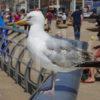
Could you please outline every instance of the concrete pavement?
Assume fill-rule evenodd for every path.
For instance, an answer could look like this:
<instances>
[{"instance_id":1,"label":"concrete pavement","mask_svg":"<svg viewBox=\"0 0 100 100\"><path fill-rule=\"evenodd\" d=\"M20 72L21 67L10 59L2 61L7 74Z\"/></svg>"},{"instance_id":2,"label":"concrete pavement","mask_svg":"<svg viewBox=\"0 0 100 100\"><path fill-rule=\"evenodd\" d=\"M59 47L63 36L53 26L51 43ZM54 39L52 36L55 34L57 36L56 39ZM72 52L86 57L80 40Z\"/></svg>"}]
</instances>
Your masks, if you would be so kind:
<instances>
[{"instance_id":1,"label":"concrete pavement","mask_svg":"<svg viewBox=\"0 0 100 100\"><path fill-rule=\"evenodd\" d=\"M0 100L28 100L30 96L28 93L25 93L23 88L22 88L17 84L15 82L12 78L8 77L8 76L3 70L2 72L0 68Z\"/></svg>"},{"instance_id":2,"label":"concrete pavement","mask_svg":"<svg viewBox=\"0 0 100 100\"><path fill-rule=\"evenodd\" d=\"M79 90L78 99L76 100L100 100L100 82L98 81L99 82L91 83L81 83L80 86Z\"/></svg>"}]
</instances>

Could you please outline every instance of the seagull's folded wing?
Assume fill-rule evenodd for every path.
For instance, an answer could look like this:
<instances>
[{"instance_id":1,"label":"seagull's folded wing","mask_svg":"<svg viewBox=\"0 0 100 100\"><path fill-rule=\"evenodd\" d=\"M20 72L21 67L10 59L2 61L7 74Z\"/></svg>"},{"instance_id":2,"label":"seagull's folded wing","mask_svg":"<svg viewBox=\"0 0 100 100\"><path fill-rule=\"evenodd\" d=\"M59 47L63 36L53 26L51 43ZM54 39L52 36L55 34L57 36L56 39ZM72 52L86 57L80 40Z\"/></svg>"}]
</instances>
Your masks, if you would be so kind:
<instances>
[{"instance_id":1,"label":"seagull's folded wing","mask_svg":"<svg viewBox=\"0 0 100 100\"><path fill-rule=\"evenodd\" d=\"M70 68L74 67L78 64L81 63L83 59L82 60L82 56L80 52L73 50L70 51L62 50L59 52L55 51L57 50L51 50L49 49L45 51L44 54L51 62L51 63L64 68Z\"/></svg>"},{"instance_id":2,"label":"seagull's folded wing","mask_svg":"<svg viewBox=\"0 0 100 100\"><path fill-rule=\"evenodd\" d=\"M60 46L61 44L63 48L64 46L67 47L65 46L72 48L76 48L81 50L85 50L85 52L88 48L88 43L84 41L74 40L66 38L61 38L53 37L55 42L55 39L59 44L60 42Z\"/></svg>"}]
</instances>

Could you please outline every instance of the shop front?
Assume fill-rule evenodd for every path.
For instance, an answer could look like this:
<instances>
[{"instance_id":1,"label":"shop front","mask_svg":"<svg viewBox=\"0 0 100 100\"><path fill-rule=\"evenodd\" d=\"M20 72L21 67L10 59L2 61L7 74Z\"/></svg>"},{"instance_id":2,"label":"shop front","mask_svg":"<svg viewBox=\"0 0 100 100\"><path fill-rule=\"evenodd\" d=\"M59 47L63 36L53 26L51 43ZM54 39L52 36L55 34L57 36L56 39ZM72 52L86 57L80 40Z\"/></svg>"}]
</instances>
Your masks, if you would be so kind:
<instances>
[{"instance_id":1,"label":"shop front","mask_svg":"<svg viewBox=\"0 0 100 100\"><path fill-rule=\"evenodd\" d=\"M85 0L33 0L34 2L30 4L34 4L35 8L37 5L39 8L48 7L54 7L58 9L61 8L67 9L73 11L75 11L77 5L81 7L82 8L84 8L84 4Z\"/></svg>"},{"instance_id":2,"label":"shop front","mask_svg":"<svg viewBox=\"0 0 100 100\"><path fill-rule=\"evenodd\" d=\"M88 10L92 10L93 6L93 0L85 0L84 5L85 8L88 8Z\"/></svg>"}]
</instances>

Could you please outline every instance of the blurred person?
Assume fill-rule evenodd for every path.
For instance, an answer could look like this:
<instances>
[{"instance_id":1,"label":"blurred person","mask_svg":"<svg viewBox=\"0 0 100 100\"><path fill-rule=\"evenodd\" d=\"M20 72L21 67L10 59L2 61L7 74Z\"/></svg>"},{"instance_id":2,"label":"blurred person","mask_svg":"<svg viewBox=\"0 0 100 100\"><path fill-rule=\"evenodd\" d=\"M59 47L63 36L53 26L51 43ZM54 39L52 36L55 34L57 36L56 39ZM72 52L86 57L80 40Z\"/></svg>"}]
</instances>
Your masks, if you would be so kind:
<instances>
[{"instance_id":1,"label":"blurred person","mask_svg":"<svg viewBox=\"0 0 100 100\"><path fill-rule=\"evenodd\" d=\"M94 83L95 81L96 69L97 68L86 68L86 70L85 68L83 72L85 76L85 78L81 80L83 81L81 82L86 83ZM83 75L83 77L84 77L84 76Z\"/></svg>"},{"instance_id":2,"label":"blurred person","mask_svg":"<svg viewBox=\"0 0 100 100\"><path fill-rule=\"evenodd\" d=\"M80 10L79 6L78 5L76 8L76 11L72 13L71 17L72 15L73 24L74 32L74 36L76 40L80 40L80 34L81 26L83 18L82 13Z\"/></svg>"},{"instance_id":3,"label":"blurred person","mask_svg":"<svg viewBox=\"0 0 100 100\"><path fill-rule=\"evenodd\" d=\"M32 10L34 11L39 11L41 10L37 7Z\"/></svg>"},{"instance_id":4,"label":"blurred person","mask_svg":"<svg viewBox=\"0 0 100 100\"><path fill-rule=\"evenodd\" d=\"M95 51L95 55L94 53L95 59L96 59L100 58L100 45L94 47Z\"/></svg>"},{"instance_id":5,"label":"blurred person","mask_svg":"<svg viewBox=\"0 0 100 100\"><path fill-rule=\"evenodd\" d=\"M24 18L26 15L25 9L21 9L20 12L20 18L21 20L24 19ZM30 25L26 25L28 24L24 25L24 30L29 30L30 29Z\"/></svg>"},{"instance_id":6,"label":"blurred person","mask_svg":"<svg viewBox=\"0 0 100 100\"><path fill-rule=\"evenodd\" d=\"M7 47L8 43L8 39L7 41L8 35L8 30L4 29L1 29L0 27L0 42L2 42L0 46L0 53L4 52L3 53L3 54L7 53L9 50L10 49L4 47ZM0 26L3 27L7 24L5 23L3 18L1 14L0 16Z\"/></svg>"},{"instance_id":7,"label":"blurred person","mask_svg":"<svg viewBox=\"0 0 100 100\"><path fill-rule=\"evenodd\" d=\"M72 16L72 11L69 11L67 17L68 15L68 20L71 21L72 21L72 17L71 14Z\"/></svg>"},{"instance_id":8,"label":"blurred person","mask_svg":"<svg viewBox=\"0 0 100 100\"><path fill-rule=\"evenodd\" d=\"M67 17L65 13L63 13L62 16L63 24L66 24L66 21Z\"/></svg>"},{"instance_id":9,"label":"blurred person","mask_svg":"<svg viewBox=\"0 0 100 100\"><path fill-rule=\"evenodd\" d=\"M88 83L94 83L95 81L95 76L97 73L97 72L96 68L88 68L88 78L83 82ZM96 61L100 61L100 45L98 46L97 46L93 48L94 50L93 57L94 55L94 60Z\"/></svg>"},{"instance_id":10,"label":"blurred person","mask_svg":"<svg viewBox=\"0 0 100 100\"><path fill-rule=\"evenodd\" d=\"M97 26L100 26L100 15L97 15L96 18Z\"/></svg>"},{"instance_id":11,"label":"blurred person","mask_svg":"<svg viewBox=\"0 0 100 100\"><path fill-rule=\"evenodd\" d=\"M95 52L95 59L96 61L100 61L100 45L99 45L95 47L94 46ZM96 72L95 78L98 79L99 78L100 80L100 69L97 69L97 74Z\"/></svg>"},{"instance_id":12,"label":"blurred person","mask_svg":"<svg viewBox=\"0 0 100 100\"><path fill-rule=\"evenodd\" d=\"M12 22L13 22L13 17L11 11L9 14L9 23Z\"/></svg>"},{"instance_id":13,"label":"blurred person","mask_svg":"<svg viewBox=\"0 0 100 100\"><path fill-rule=\"evenodd\" d=\"M57 16L57 8L54 8L53 13L53 14L56 20Z\"/></svg>"},{"instance_id":14,"label":"blurred person","mask_svg":"<svg viewBox=\"0 0 100 100\"><path fill-rule=\"evenodd\" d=\"M5 26L5 23L3 19L2 15L0 15L0 26Z\"/></svg>"},{"instance_id":15,"label":"blurred person","mask_svg":"<svg viewBox=\"0 0 100 100\"><path fill-rule=\"evenodd\" d=\"M11 12L10 12L6 14L6 24L13 22L13 17Z\"/></svg>"},{"instance_id":16,"label":"blurred person","mask_svg":"<svg viewBox=\"0 0 100 100\"><path fill-rule=\"evenodd\" d=\"M99 42L100 40L100 32L99 31L97 35Z\"/></svg>"},{"instance_id":17,"label":"blurred person","mask_svg":"<svg viewBox=\"0 0 100 100\"><path fill-rule=\"evenodd\" d=\"M53 15L49 9L46 15L47 22L48 30L52 29L51 28L51 24L53 19Z\"/></svg>"},{"instance_id":18,"label":"blurred person","mask_svg":"<svg viewBox=\"0 0 100 100\"><path fill-rule=\"evenodd\" d=\"M26 15L25 9L21 9L20 12L20 19L23 19Z\"/></svg>"},{"instance_id":19,"label":"blurred person","mask_svg":"<svg viewBox=\"0 0 100 100\"><path fill-rule=\"evenodd\" d=\"M95 38L92 36L91 35L91 40L89 42L89 49L88 47L89 51L92 51L93 56L90 56L89 54L85 57L87 57L87 61L90 61L92 57L92 61L98 61L99 60L100 62L100 45L98 45L94 47L94 43L93 43ZM87 83L94 83L95 81L95 76L97 73L97 72L96 68L90 67L92 68L86 68L83 70L82 81L82 82Z\"/></svg>"},{"instance_id":20,"label":"blurred person","mask_svg":"<svg viewBox=\"0 0 100 100\"><path fill-rule=\"evenodd\" d=\"M13 22L13 16L11 11L9 10L11 9L6 9L6 10L3 16L5 23L7 24L11 22Z\"/></svg>"},{"instance_id":21,"label":"blurred person","mask_svg":"<svg viewBox=\"0 0 100 100\"><path fill-rule=\"evenodd\" d=\"M16 12L14 15L14 22L15 22L19 21L21 17L19 13L20 12Z\"/></svg>"},{"instance_id":22,"label":"blurred person","mask_svg":"<svg viewBox=\"0 0 100 100\"><path fill-rule=\"evenodd\" d=\"M92 68L87 68L87 67L83 69L82 79L81 77L81 79L83 83L94 83L95 81L96 68L90 67ZM91 60L90 57L90 55L87 55L87 59L86 57L87 61Z\"/></svg>"},{"instance_id":23,"label":"blurred person","mask_svg":"<svg viewBox=\"0 0 100 100\"><path fill-rule=\"evenodd\" d=\"M5 12L4 10L3 10L0 11L0 15L3 19Z\"/></svg>"}]
</instances>

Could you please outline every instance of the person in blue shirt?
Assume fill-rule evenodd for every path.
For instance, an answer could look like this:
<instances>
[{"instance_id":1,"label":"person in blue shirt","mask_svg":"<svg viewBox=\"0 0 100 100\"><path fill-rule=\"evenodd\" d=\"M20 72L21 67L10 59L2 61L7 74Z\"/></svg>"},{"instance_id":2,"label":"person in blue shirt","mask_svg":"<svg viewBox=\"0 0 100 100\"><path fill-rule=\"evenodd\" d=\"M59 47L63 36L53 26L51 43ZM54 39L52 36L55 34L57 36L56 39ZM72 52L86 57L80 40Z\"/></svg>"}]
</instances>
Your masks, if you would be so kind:
<instances>
[{"instance_id":1,"label":"person in blue shirt","mask_svg":"<svg viewBox=\"0 0 100 100\"><path fill-rule=\"evenodd\" d=\"M80 30L83 18L82 13L80 10L80 9L77 5L76 10L76 11L71 14L73 15L71 15L73 20L73 24L74 32L74 36L76 40L80 40Z\"/></svg>"},{"instance_id":2,"label":"person in blue shirt","mask_svg":"<svg viewBox=\"0 0 100 100\"><path fill-rule=\"evenodd\" d=\"M0 16L0 26L5 26L5 23L1 15Z\"/></svg>"},{"instance_id":3,"label":"person in blue shirt","mask_svg":"<svg viewBox=\"0 0 100 100\"><path fill-rule=\"evenodd\" d=\"M4 50L8 50L4 47L7 47L8 43L7 39L8 37L8 30L7 30L0 28L0 40L1 44L2 44L0 48L0 52L7 52ZM2 16L0 14L0 27L4 27L6 25L4 21Z\"/></svg>"},{"instance_id":4,"label":"person in blue shirt","mask_svg":"<svg viewBox=\"0 0 100 100\"><path fill-rule=\"evenodd\" d=\"M2 16L1 15L0 13L0 27L3 27L5 26L5 23ZM2 29L0 28L0 35L2 35Z\"/></svg>"}]
</instances>

